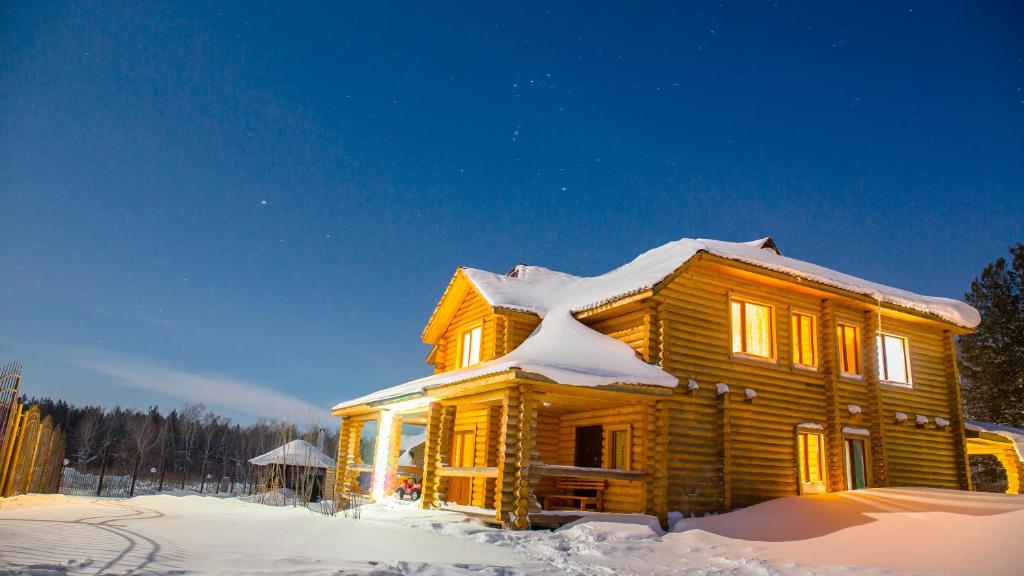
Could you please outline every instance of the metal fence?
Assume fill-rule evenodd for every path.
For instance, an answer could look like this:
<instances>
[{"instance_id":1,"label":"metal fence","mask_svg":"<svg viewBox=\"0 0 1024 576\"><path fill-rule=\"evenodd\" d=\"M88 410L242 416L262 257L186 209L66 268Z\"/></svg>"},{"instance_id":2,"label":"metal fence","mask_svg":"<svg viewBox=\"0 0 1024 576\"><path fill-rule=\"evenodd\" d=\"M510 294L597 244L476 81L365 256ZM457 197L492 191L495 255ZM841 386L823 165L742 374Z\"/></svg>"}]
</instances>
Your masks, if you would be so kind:
<instances>
[{"instance_id":1,"label":"metal fence","mask_svg":"<svg viewBox=\"0 0 1024 576\"><path fill-rule=\"evenodd\" d=\"M49 417L41 419L39 408L35 406L25 410L18 400L21 377L21 366L16 363L9 363L0 369L0 496L6 497L26 493L57 493L62 468L65 445L65 436L60 426L54 426Z\"/></svg>"}]
</instances>

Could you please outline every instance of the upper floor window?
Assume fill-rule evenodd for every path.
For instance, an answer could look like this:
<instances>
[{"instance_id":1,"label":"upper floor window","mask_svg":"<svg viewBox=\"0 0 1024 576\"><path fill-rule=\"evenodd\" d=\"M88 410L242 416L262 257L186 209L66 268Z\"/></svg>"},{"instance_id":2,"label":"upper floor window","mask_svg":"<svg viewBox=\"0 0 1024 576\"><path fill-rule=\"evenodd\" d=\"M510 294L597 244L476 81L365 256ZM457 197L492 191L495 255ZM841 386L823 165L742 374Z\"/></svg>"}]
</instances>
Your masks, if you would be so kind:
<instances>
[{"instance_id":1,"label":"upper floor window","mask_svg":"<svg viewBox=\"0 0 1024 576\"><path fill-rule=\"evenodd\" d=\"M476 364L480 362L482 331L482 326L478 325L463 332L461 337L460 350L460 368L468 367Z\"/></svg>"},{"instance_id":2,"label":"upper floor window","mask_svg":"<svg viewBox=\"0 0 1024 576\"><path fill-rule=\"evenodd\" d=\"M816 318L811 315L798 312L791 313L793 364L795 365L812 368L817 367L816 346Z\"/></svg>"},{"instance_id":3,"label":"upper floor window","mask_svg":"<svg viewBox=\"0 0 1024 576\"><path fill-rule=\"evenodd\" d=\"M855 326L840 323L837 327L838 353L839 369L842 374L852 376L859 376L861 373L860 358L860 345L859 328Z\"/></svg>"},{"instance_id":4,"label":"upper floor window","mask_svg":"<svg viewBox=\"0 0 1024 576\"><path fill-rule=\"evenodd\" d=\"M910 384L910 374L907 339L899 336L882 333L878 337L879 378L885 382L901 384Z\"/></svg>"},{"instance_id":5,"label":"upper floor window","mask_svg":"<svg viewBox=\"0 0 1024 576\"><path fill-rule=\"evenodd\" d=\"M732 300L731 305L732 340L732 352L769 359L774 359L773 308L769 306L741 300Z\"/></svg>"}]
</instances>

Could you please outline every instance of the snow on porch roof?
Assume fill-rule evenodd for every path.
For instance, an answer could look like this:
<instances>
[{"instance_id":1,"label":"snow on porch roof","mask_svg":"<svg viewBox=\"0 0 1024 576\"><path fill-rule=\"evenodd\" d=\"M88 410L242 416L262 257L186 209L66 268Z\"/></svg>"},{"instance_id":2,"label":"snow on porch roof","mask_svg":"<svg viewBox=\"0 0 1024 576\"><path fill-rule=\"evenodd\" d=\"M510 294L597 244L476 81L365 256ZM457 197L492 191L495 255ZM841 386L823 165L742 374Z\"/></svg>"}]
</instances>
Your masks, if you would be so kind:
<instances>
[{"instance_id":1,"label":"snow on porch roof","mask_svg":"<svg viewBox=\"0 0 1024 576\"><path fill-rule=\"evenodd\" d=\"M1002 436L1014 444L1015 450L1019 459L1024 460L1024 429L1015 428L998 424L967 419L964 426L968 430L976 432L988 432Z\"/></svg>"},{"instance_id":2,"label":"snow on porch roof","mask_svg":"<svg viewBox=\"0 0 1024 576\"><path fill-rule=\"evenodd\" d=\"M599 276L579 277L537 266L517 265L510 274L505 275L469 268L462 269L467 278L492 306L535 313L543 318L534 333L508 355L470 367L437 374L389 388L334 406L335 410L356 405L383 401L424 393L428 388L515 369L539 374L559 383L580 386L598 386L612 384L640 384L673 387L679 382L674 376L638 358L628 345L584 326L573 317L574 313L651 289L699 253L703 252L871 297L886 303L923 312L964 327L973 328L981 320L977 311L965 303L950 299L924 296L867 281L806 262L782 256L772 238L767 238L741 243L702 239L680 239L643 253L631 262Z\"/></svg>"},{"instance_id":3,"label":"snow on porch roof","mask_svg":"<svg viewBox=\"0 0 1024 576\"><path fill-rule=\"evenodd\" d=\"M250 459L250 463L261 466L273 464L325 468L330 469L335 467L335 461L311 444L302 439L296 439L264 454Z\"/></svg>"}]
</instances>

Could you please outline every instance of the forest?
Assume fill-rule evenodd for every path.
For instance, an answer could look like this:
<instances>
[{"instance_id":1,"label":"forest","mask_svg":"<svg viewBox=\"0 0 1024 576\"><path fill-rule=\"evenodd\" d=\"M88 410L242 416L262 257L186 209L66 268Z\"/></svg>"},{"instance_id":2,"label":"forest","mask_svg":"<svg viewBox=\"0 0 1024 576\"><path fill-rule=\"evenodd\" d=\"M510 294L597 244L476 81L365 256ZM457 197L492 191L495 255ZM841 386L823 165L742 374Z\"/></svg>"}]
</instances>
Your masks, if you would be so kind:
<instances>
[{"instance_id":1,"label":"forest","mask_svg":"<svg viewBox=\"0 0 1024 576\"><path fill-rule=\"evenodd\" d=\"M323 427L324 423L261 419L252 424L242 425L199 404L187 404L166 414L155 405L144 411L123 407L78 406L50 398L23 398L22 404L39 406L42 417L49 417L65 431L67 441L66 464L61 491L66 493L102 491L103 495L133 495L145 486L148 491L161 491L175 488L216 493L250 493L267 478L248 460L300 437L316 446L322 441L322 451L333 458L337 445L337 430Z\"/></svg>"}]
</instances>

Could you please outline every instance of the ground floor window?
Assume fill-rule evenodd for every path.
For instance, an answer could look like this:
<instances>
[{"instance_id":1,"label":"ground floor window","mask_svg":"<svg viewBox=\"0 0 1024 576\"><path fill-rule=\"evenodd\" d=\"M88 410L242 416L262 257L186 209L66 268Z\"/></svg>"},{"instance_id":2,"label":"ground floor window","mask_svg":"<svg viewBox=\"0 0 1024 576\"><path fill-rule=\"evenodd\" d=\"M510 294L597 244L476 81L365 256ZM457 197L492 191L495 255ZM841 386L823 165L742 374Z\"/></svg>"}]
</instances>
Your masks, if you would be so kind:
<instances>
[{"instance_id":1,"label":"ground floor window","mask_svg":"<svg viewBox=\"0 0 1024 576\"><path fill-rule=\"evenodd\" d=\"M602 425L593 425L591 426L578 426L575 430L575 444L574 465L579 467L594 468L602 468L603 442L603 435L604 429Z\"/></svg>"},{"instance_id":2,"label":"ground floor window","mask_svg":"<svg viewBox=\"0 0 1024 576\"><path fill-rule=\"evenodd\" d=\"M817 493L824 492L824 434L817 432L810 432L800 431L797 436L800 483L800 493Z\"/></svg>"},{"instance_id":3,"label":"ground floor window","mask_svg":"<svg viewBox=\"0 0 1024 576\"><path fill-rule=\"evenodd\" d=\"M630 427L627 425L611 426L606 428L608 443L608 447L605 462L605 468L620 470L630 470L630 456L631 448Z\"/></svg>"},{"instance_id":4,"label":"ground floor window","mask_svg":"<svg viewBox=\"0 0 1024 576\"><path fill-rule=\"evenodd\" d=\"M865 439L846 438L844 442L845 478L846 490L855 490L867 487L866 454Z\"/></svg>"}]
</instances>

